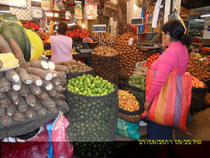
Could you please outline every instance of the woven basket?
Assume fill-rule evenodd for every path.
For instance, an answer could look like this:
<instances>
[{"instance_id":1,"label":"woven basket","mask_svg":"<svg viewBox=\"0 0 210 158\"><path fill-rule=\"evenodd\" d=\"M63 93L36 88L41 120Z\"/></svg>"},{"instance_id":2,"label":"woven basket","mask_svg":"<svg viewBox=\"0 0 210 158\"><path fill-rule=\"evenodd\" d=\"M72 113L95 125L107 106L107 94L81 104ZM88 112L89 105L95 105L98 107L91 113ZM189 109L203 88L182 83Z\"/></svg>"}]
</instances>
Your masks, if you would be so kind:
<instances>
[{"instance_id":1,"label":"woven basket","mask_svg":"<svg viewBox=\"0 0 210 158\"><path fill-rule=\"evenodd\" d=\"M191 103L190 110L194 112L198 112L205 109L206 107L204 100L207 90L207 88L192 88L192 94Z\"/></svg>"},{"instance_id":2,"label":"woven basket","mask_svg":"<svg viewBox=\"0 0 210 158\"><path fill-rule=\"evenodd\" d=\"M141 112L140 109L136 111L132 112L127 111L120 108L119 109L118 117L128 122L136 123L140 121L141 117L141 114L140 116Z\"/></svg>"}]
</instances>

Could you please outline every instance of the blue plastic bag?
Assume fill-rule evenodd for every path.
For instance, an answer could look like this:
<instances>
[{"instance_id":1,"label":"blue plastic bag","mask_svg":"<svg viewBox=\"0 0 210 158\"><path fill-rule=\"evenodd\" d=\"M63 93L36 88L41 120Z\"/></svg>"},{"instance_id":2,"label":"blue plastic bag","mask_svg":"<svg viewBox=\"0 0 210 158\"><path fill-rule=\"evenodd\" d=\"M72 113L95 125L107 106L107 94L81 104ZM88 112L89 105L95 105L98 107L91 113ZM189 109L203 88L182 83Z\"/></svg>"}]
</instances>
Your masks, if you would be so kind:
<instances>
[{"instance_id":1,"label":"blue plastic bag","mask_svg":"<svg viewBox=\"0 0 210 158\"><path fill-rule=\"evenodd\" d=\"M58 117L53 121L54 122L50 124L46 124L46 128L48 132L49 137L48 141L49 141L48 156L48 158L54 158L53 154L54 156L53 151L53 147L51 139L51 136L54 125L58 118Z\"/></svg>"},{"instance_id":2,"label":"blue plastic bag","mask_svg":"<svg viewBox=\"0 0 210 158\"><path fill-rule=\"evenodd\" d=\"M73 146L68 139L67 134L66 128L68 127L69 123L67 119L64 117L62 112L59 112L59 114L57 118L53 121L53 123L45 125L48 132L49 137L48 142L49 140L48 157L49 158L69 158L73 156Z\"/></svg>"},{"instance_id":3,"label":"blue plastic bag","mask_svg":"<svg viewBox=\"0 0 210 158\"><path fill-rule=\"evenodd\" d=\"M119 118L118 119L117 124L117 128L116 133L123 136L134 139L139 140L140 138L140 133L138 131L139 127L139 123L134 123L128 122Z\"/></svg>"}]
</instances>

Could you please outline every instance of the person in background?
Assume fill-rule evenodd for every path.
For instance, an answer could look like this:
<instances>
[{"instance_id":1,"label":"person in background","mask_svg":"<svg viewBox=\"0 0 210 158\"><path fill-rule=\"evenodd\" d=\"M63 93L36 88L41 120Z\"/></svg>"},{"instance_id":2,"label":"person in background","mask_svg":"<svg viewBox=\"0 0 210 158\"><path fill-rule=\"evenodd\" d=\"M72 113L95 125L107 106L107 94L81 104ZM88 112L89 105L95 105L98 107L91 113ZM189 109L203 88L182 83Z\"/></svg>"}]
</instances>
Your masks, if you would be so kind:
<instances>
[{"instance_id":1,"label":"person in background","mask_svg":"<svg viewBox=\"0 0 210 158\"><path fill-rule=\"evenodd\" d=\"M163 25L162 30L162 43L168 46L168 47L152 65L151 68L153 70L157 70L156 75L152 83L152 86L149 93L146 97L146 100L144 106L145 110L149 109L152 102L156 95L158 95L161 89L165 83L170 72L171 73L174 69L176 65L177 70L177 74L184 75L187 69L188 64L189 56L187 48L190 44L190 37L184 34L185 30L185 29L181 23L181 22L177 20L173 20L168 22ZM169 126L165 126L157 124L151 121L148 121L148 125L147 129L148 139L155 140L172 140L173 136L173 127Z\"/></svg>"},{"instance_id":2,"label":"person in background","mask_svg":"<svg viewBox=\"0 0 210 158\"><path fill-rule=\"evenodd\" d=\"M66 37L66 33L68 29L68 25L66 23L62 22L58 24L58 29L57 31L58 35L56 36L51 36L50 39L50 43L52 51L52 55L51 60L55 63L65 61L71 61L73 59L72 56L72 38L71 38L67 36Z\"/></svg>"}]
</instances>

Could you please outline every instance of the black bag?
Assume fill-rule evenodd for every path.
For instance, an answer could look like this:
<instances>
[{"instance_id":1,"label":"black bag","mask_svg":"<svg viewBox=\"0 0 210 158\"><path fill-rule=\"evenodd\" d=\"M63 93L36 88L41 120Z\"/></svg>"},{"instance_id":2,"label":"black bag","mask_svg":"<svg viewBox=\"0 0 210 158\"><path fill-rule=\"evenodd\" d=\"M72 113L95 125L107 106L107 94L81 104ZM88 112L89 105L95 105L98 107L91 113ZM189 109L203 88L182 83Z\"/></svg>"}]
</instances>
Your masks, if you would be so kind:
<instances>
[{"instance_id":1,"label":"black bag","mask_svg":"<svg viewBox=\"0 0 210 158\"><path fill-rule=\"evenodd\" d=\"M141 107L139 110L131 112L124 110L120 108L119 109L118 117L128 122L137 123L140 121L141 118L141 114L140 116L141 112Z\"/></svg>"},{"instance_id":2,"label":"black bag","mask_svg":"<svg viewBox=\"0 0 210 158\"><path fill-rule=\"evenodd\" d=\"M95 74L105 79L118 85L119 81L119 57L118 55L110 57L100 56L101 55L92 54L92 67L94 70Z\"/></svg>"},{"instance_id":3,"label":"black bag","mask_svg":"<svg viewBox=\"0 0 210 158\"><path fill-rule=\"evenodd\" d=\"M204 100L207 90L207 88L192 88L192 94L191 103L190 110L193 112L198 112L205 109L206 107Z\"/></svg>"},{"instance_id":4,"label":"black bag","mask_svg":"<svg viewBox=\"0 0 210 158\"><path fill-rule=\"evenodd\" d=\"M115 91L105 96L99 96L93 97L75 94L67 90L66 93L66 98L68 102L70 107L70 111L69 114L71 119L70 121L70 125L68 128L68 134L70 138L71 141L77 141L82 142L80 141L86 142L86 141L90 142L95 141L93 142L106 141L114 141L117 125L118 109L119 105L118 96L118 89L115 85Z\"/></svg>"}]
</instances>

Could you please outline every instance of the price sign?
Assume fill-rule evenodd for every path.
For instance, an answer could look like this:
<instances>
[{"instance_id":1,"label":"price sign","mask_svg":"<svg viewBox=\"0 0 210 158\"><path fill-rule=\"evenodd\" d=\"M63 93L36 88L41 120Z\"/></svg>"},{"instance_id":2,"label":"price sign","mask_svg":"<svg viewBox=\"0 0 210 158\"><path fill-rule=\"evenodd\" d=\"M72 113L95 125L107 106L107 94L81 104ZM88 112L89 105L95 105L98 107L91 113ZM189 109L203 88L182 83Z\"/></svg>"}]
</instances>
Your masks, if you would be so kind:
<instances>
[{"instance_id":1,"label":"price sign","mask_svg":"<svg viewBox=\"0 0 210 158\"><path fill-rule=\"evenodd\" d=\"M133 38L130 38L128 42L128 45L132 45L133 43Z\"/></svg>"},{"instance_id":2,"label":"price sign","mask_svg":"<svg viewBox=\"0 0 210 158\"><path fill-rule=\"evenodd\" d=\"M93 32L102 33L102 32L106 32L106 25L104 24L100 25L93 25Z\"/></svg>"},{"instance_id":3,"label":"price sign","mask_svg":"<svg viewBox=\"0 0 210 158\"><path fill-rule=\"evenodd\" d=\"M131 24L136 25L134 26L139 26L143 25L143 18L141 17L137 18L132 18L131 20Z\"/></svg>"}]
</instances>

